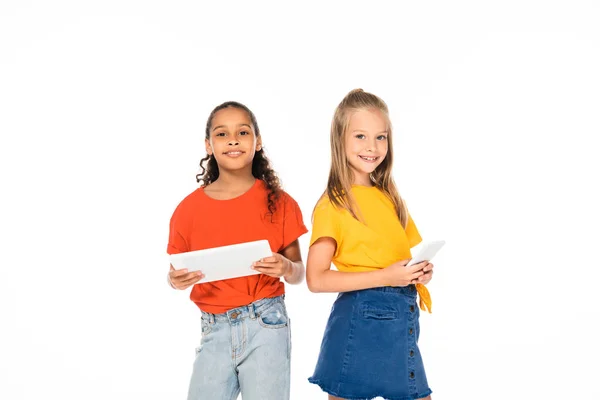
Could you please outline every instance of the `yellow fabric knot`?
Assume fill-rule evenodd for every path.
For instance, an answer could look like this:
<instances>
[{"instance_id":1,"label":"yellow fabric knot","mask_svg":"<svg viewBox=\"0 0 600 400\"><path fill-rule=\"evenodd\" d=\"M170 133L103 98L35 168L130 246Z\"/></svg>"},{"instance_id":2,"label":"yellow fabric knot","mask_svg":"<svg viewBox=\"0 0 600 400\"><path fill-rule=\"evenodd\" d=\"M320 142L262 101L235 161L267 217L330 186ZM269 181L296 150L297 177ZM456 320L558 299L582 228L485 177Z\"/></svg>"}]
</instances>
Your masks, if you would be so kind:
<instances>
[{"instance_id":1,"label":"yellow fabric knot","mask_svg":"<svg viewBox=\"0 0 600 400\"><path fill-rule=\"evenodd\" d=\"M425 285L418 283L416 285L416 289L419 295L419 306L421 310L431 313L432 303L431 297L429 292Z\"/></svg>"}]
</instances>

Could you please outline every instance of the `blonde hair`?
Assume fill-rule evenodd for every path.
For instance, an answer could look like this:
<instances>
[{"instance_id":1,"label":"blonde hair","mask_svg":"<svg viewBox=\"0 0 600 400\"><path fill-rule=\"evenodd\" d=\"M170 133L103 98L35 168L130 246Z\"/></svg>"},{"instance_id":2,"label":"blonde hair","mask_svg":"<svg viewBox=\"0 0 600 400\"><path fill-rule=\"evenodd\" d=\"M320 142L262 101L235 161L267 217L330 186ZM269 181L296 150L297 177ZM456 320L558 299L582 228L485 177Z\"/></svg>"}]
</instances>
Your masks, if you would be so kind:
<instances>
[{"instance_id":1,"label":"blonde hair","mask_svg":"<svg viewBox=\"0 0 600 400\"><path fill-rule=\"evenodd\" d=\"M406 228L408 220L408 214L405 202L400 196L392 177L393 148L392 143L392 128L387 105L384 101L375 95L359 89L354 89L347 94L336 108L332 121L330 137L331 153L331 165L328 180L327 188L323 195L328 197L334 206L345 209L355 218L361 222L360 211L356 205L350 190L353 182L353 173L349 166L345 147L347 131L352 113L362 110L379 110L383 115L387 124L388 140L388 151L384 160L371 175L370 177L375 186L385 194L393 204L402 226Z\"/></svg>"}]
</instances>

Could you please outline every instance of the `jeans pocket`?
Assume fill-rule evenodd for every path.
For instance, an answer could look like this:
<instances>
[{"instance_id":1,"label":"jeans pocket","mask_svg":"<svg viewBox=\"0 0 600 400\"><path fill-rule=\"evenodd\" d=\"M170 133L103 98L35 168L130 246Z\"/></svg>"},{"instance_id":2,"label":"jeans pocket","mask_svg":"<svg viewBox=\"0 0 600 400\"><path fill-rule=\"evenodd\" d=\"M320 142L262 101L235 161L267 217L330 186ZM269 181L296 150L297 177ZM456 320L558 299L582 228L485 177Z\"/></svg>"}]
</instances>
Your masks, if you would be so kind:
<instances>
[{"instance_id":1,"label":"jeans pocket","mask_svg":"<svg viewBox=\"0 0 600 400\"><path fill-rule=\"evenodd\" d=\"M201 331L202 337L204 337L210 333L212 329L210 322L206 320L203 318L201 318Z\"/></svg>"},{"instance_id":2,"label":"jeans pocket","mask_svg":"<svg viewBox=\"0 0 600 400\"><path fill-rule=\"evenodd\" d=\"M398 313L397 309L383 305L371 303L363 303L361 307L361 314L362 318L366 319L387 320L393 320L398 319Z\"/></svg>"},{"instance_id":3,"label":"jeans pocket","mask_svg":"<svg viewBox=\"0 0 600 400\"><path fill-rule=\"evenodd\" d=\"M275 329L280 329L288 326L289 321L287 316L287 312L284 304L280 301L275 301L272 306L261 312L258 316L258 321L261 326L266 328Z\"/></svg>"}]
</instances>

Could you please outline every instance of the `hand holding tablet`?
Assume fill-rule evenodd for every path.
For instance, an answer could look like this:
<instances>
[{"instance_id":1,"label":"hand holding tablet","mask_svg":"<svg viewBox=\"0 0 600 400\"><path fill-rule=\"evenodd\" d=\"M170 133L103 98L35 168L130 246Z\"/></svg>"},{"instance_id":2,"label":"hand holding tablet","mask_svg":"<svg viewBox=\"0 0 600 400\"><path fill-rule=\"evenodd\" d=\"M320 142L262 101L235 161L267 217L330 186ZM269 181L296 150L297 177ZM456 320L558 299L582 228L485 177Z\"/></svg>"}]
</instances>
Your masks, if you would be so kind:
<instances>
[{"instance_id":1,"label":"hand holding tablet","mask_svg":"<svg viewBox=\"0 0 600 400\"><path fill-rule=\"evenodd\" d=\"M273 256L268 240L255 241L201 250L169 255L171 265L177 270L186 269L190 272L201 271L205 277L198 282L198 284L220 280L229 279L257 274L261 273L251 268L253 263L263 258Z\"/></svg>"}]
</instances>

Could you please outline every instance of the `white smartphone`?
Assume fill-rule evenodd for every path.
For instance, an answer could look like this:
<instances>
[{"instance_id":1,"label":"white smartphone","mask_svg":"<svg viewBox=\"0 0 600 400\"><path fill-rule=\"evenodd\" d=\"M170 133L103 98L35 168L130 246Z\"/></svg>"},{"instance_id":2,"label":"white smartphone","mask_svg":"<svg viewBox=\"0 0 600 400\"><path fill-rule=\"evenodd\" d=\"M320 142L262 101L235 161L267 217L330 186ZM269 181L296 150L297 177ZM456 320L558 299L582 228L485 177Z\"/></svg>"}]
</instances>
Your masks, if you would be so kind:
<instances>
[{"instance_id":1,"label":"white smartphone","mask_svg":"<svg viewBox=\"0 0 600 400\"><path fill-rule=\"evenodd\" d=\"M440 249L444 246L445 242L444 240L436 240L434 241L429 241L423 242L417 253L413 257L406 266L410 266L425 261L431 261Z\"/></svg>"}]
</instances>

